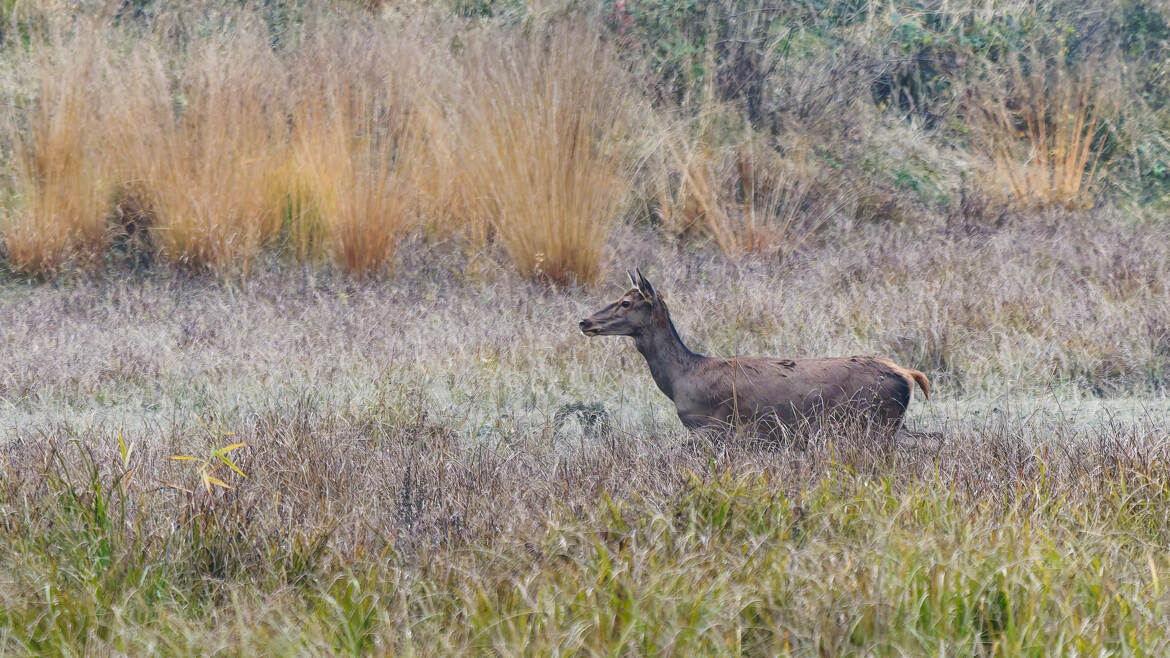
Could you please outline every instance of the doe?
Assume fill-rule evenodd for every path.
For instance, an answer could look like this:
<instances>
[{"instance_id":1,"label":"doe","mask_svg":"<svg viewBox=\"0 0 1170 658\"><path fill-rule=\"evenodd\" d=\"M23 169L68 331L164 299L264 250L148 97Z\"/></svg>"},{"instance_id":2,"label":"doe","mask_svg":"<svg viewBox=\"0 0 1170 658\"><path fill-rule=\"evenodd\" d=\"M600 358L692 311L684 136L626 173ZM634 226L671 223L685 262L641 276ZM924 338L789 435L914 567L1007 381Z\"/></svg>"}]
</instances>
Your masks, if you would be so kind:
<instances>
[{"instance_id":1,"label":"doe","mask_svg":"<svg viewBox=\"0 0 1170 658\"><path fill-rule=\"evenodd\" d=\"M793 359L750 357L714 358L696 354L684 345L673 324L666 303L639 271L628 272L633 287L620 298L578 324L584 336L630 336L645 359L657 386L674 402L680 421L693 432L752 426L774 440L802 427L815 430L827 417L849 422L861 422L890 437L900 428L915 382L929 400L929 380L922 372L897 365L887 358L872 356Z\"/></svg>"}]
</instances>

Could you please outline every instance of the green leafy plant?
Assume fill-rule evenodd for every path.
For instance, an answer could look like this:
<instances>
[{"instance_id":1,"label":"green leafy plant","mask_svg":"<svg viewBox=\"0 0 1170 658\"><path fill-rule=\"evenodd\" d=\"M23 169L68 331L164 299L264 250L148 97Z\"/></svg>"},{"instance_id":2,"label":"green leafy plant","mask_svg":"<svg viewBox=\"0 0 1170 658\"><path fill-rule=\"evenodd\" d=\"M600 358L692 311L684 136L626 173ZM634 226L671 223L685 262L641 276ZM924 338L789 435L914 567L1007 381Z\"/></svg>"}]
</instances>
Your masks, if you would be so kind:
<instances>
[{"instance_id":1,"label":"green leafy plant","mask_svg":"<svg viewBox=\"0 0 1170 658\"><path fill-rule=\"evenodd\" d=\"M248 445L241 442L213 449L206 457L197 457L182 455L171 456L170 460L192 462L198 482L205 490L208 495L212 494L214 487L232 489L230 485L215 475L216 471L225 465L242 478L247 478L246 474L235 464L229 454ZM192 494L192 490L173 483L163 483L173 488Z\"/></svg>"}]
</instances>

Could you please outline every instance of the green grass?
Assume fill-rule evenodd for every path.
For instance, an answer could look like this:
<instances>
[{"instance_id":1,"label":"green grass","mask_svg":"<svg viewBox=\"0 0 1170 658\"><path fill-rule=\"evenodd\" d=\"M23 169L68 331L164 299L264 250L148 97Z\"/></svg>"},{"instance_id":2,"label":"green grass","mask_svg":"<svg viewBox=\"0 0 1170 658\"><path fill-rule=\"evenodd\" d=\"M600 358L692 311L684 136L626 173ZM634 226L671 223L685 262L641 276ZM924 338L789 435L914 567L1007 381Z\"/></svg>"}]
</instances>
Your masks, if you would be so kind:
<instances>
[{"instance_id":1,"label":"green grass","mask_svg":"<svg viewBox=\"0 0 1170 658\"><path fill-rule=\"evenodd\" d=\"M95 653L303 652L342 655L458 652L628 654L867 655L1104 653L1157 656L1170 642L1165 626L1170 496L1164 457L1147 461L1104 447L1074 455L1041 448L1016 454L1014 464L946 447L946 459L916 456L911 449L881 456L859 443L819 444L803 455L728 451L708 455L670 452L671 472L653 485L620 486L620 468L649 469L654 457L617 458L592 448L564 459L565 470L579 469L594 487L562 497L546 493L547 510L537 516L498 518L478 530L429 527L424 509L456 492L429 492L426 473L398 493L397 532L353 541L345 521L316 523L272 513L275 503L249 498L245 479L235 478L238 489L184 495L134 484L135 457L113 467L78 442L53 442L36 478L6 477L1 504L6 551L0 572L0 638L6 651L44 655ZM489 458L457 450L451 457L482 473ZM541 485L569 487L574 476L543 472ZM964 437L993 449L1012 437ZM506 513L513 501L495 500Z\"/></svg>"}]
</instances>

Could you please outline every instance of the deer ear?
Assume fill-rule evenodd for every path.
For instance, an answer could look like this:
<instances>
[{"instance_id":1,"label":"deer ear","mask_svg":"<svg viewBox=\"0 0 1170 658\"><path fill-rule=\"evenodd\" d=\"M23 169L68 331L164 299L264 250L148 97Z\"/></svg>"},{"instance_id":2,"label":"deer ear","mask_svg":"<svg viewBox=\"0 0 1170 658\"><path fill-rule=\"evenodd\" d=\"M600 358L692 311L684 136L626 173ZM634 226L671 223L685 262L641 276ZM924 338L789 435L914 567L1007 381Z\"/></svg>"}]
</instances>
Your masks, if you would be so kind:
<instances>
[{"instance_id":1,"label":"deer ear","mask_svg":"<svg viewBox=\"0 0 1170 658\"><path fill-rule=\"evenodd\" d=\"M633 287L640 290L640 285L637 276L633 270L627 270L627 274Z\"/></svg>"},{"instance_id":2,"label":"deer ear","mask_svg":"<svg viewBox=\"0 0 1170 658\"><path fill-rule=\"evenodd\" d=\"M655 301L657 295L649 281L645 279L640 270L640 268L636 268L636 273L638 281L638 287L644 296L649 301Z\"/></svg>"}]
</instances>

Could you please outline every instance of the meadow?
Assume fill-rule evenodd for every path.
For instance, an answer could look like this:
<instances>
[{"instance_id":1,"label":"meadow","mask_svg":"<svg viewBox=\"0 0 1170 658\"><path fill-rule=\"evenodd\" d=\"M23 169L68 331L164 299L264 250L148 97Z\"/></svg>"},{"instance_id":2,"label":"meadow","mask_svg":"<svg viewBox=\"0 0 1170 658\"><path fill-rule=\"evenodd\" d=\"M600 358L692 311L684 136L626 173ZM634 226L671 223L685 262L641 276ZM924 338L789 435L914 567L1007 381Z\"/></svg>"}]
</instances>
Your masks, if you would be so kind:
<instances>
[{"instance_id":1,"label":"meadow","mask_svg":"<svg viewBox=\"0 0 1170 658\"><path fill-rule=\"evenodd\" d=\"M0 654L27 655L1161 655L1169 651L1170 573L1170 224L1170 114L1166 110L1170 10L1146 3L746 3L649 1L594 4L457 1L428 3L0 3L0 615ZM930 375L932 399L913 398L904 431L890 444L856 432L821 432L804 445L760 445L748 436L692 441L627 339L582 337L575 324L626 290L625 268L637 266L665 293L684 341L701 353L814 356L881 353Z\"/></svg>"}]
</instances>

